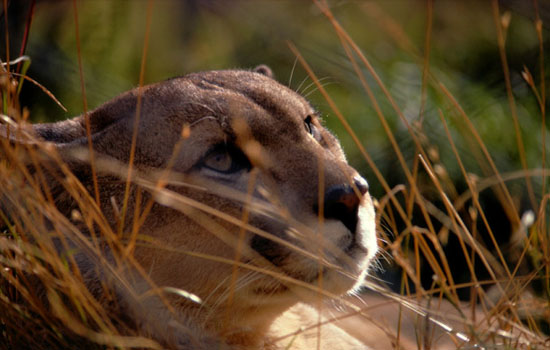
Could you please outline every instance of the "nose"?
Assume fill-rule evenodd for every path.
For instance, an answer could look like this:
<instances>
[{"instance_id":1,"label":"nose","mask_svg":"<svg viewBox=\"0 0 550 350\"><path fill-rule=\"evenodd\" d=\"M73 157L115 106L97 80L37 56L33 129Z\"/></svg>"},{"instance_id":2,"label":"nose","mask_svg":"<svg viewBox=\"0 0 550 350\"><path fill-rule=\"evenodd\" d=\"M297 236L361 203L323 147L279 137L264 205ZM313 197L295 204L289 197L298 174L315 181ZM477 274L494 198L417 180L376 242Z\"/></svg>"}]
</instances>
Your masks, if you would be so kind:
<instances>
[{"instance_id":1,"label":"nose","mask_svg":"<svg viewBox=\"0 0 550 350\"><path fill-rule=\"evenodd\" d=\"M328 219L335 219L340 221L353 233L355 233L358 219L358 209L362 196L366 194L368 190L368 183L361 177L358 176L353 179L353 184L341 184L332 186L326 190L324 201L324 217ZM318 204L315 208L316 213L319 213Z\"/></svg>"}]
</instances>

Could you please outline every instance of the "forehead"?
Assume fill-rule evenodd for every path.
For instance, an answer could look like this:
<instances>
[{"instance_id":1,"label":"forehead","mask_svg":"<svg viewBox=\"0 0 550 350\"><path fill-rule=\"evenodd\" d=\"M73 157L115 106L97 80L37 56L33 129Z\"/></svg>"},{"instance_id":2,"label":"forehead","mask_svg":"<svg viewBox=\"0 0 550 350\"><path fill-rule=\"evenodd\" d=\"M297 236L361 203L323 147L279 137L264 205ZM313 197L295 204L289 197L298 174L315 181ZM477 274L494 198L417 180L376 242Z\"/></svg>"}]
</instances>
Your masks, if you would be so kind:
<instances>
[{"instance_id":1,"label":"forehead","mask_svg":"<svg viewBox=\"0 0 550 350\"><path fill-rule=\"evenodd\" d=\"M185 78L194 86L197 95L203 98L205 103L213 107L218 117L224 118L230 122L235 118L244 119L252 128L258 121L265 128L266 124L271 126L300 123L301 124L306 116L315 112L309 103L301 96L292 90L280 84L271 78L258 73L243 71L215 71L193 74Z\"/></svg>"},{"instance_id":2,"label":"forehead","mask_svg":"<svg viewBox=\"0 0 550 350\"><path fill-rule=\"evenodd\" d=\"M150 120L142 120L143 125L147 124L149 128L161 127L167 129L181 130L184 125L190 125L192 131L206 120L215 120L228 138L236 138L235 122L246 125L247 134L265 146L284 142L300 142L308 135L304 133L304 119L315 112L309 103L300 95L271 78L261 74L248 71L229 70L197 73L174 79L158 84L146 92L147 97L145 102ZM216 129L216 123L205 123ZM164 116L159 121L158 115Z\"/></svg>"},{"instance_id":3,"label":"forehead","mask_svg":"<svg viewBox=\"0 0 550 350\"><path fill-rule=\"evenodd\" d=\"M190 129L189 138L185 140L184 154L196 153L196 157L185 157L186 164L205 152L213 144L230 141L240 144L250 139L257 141L266 149L275 154L281 148L311 151L318 146L306 129L304 122L308 115L316 114L315 110L302 96L272 79L259 73L232 70L197 73L180 78L173 79L157 85L146 93L147 97L145 101L147 111L142 122L147 125L149 135L152 129L158 129L156 146L176 143L166 140L166 132L177 134L187 125ZM321 145L340 153L338 142L323 128L319 128L322 135Z\"/></svg>"}]
</instances>

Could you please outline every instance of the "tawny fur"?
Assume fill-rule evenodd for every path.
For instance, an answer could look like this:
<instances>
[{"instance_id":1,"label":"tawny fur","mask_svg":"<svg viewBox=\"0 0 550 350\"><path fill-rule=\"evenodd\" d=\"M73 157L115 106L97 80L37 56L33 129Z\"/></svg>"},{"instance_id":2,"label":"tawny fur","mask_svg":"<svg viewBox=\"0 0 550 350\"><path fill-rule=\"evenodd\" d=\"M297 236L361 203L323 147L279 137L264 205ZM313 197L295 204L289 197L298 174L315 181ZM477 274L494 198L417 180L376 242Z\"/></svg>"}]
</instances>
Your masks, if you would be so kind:
<instances>
[{"instance_id":1,"label":"tawny fur","mask_svg":"<svg viewBox=\"0 0 550 350\"><path fill-rule=\"evenodd\" d=\"M130 263L116 275L84 251L75 255L88 287L101 300L101 287L108 283L121 303L118 309L143 332L167 347L179 349L285 349L291 341L290 349L315 349L319 340L323 349L364 349L363 345L332 324L325 325L318 334L316 326L304 333L296 332L319 321L317 312L305 302L317 307L319 300L346 294L360 285L376 249L373 207L368 193L348 193L350 200L357 201L351 226L319 209L328 189L364 182L348 163L337 139L322 126L316 112L303 97L272 79L269 68L261 67L255 71L233 70L196 73L126 92L88 114L99 188L100 207L114 228L119 220L112 204L124 202L125 178L132 149L132 133L137 130L133 174L123 235L131 236L135 198L142 195L141 206L151 198L156 201L139 230L140 237L148 237L147 244L137 244L132 255L148 276L143 276ZM33 125L32 130L39 139L51 143L90 192L95 188L90 169L85 115L57 123ZM49 178L58 209L69 218L76 204L64 191L59 179L53 175ZM246 215L247 229L216 215L216 210L239 221ZM198 303L175 293L166 293L166 287L198 296L202 302ZM183 198L204 204L214 211L205 211L179 199ZM118 253L105 248L106 262L116 261ZM223 148L217 158L209 158L215 145ZM10 136L14 143L25 141L15 134ZM104 164L118 164L122 170L118 171ZM7 137L6 128L0 125L0 135ZM166 186L154 187L160 177ZM237 258L240 265L231 264Z\"/></svg>"}]
</instances>

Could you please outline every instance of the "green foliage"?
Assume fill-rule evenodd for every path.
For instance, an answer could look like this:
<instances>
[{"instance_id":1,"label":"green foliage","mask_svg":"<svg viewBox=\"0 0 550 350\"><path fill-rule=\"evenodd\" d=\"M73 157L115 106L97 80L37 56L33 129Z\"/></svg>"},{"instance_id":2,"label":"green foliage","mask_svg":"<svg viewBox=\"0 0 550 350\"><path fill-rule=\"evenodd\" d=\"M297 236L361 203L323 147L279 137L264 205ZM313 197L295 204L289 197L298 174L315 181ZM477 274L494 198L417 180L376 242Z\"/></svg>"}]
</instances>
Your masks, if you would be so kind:
<instances>
[{"instance_id":1,"label":"green foliage","mask_svg":"<svg viewBox=\"0 0 550 350\"><path fill-rule=\"evenodd\" d=\"M539 338L549 336L547 316L550 296L548 219L548 136L545 110L548 97L548 26L537 31L537 17L549 12L520 1L506 1L498 16L491 1L332 1L329 13L310 1L154 1L151 8L145 0L77 1L79 43L86 94L82 94L74 10L71 1L37 2L26 53L33 61L26 61L21 72L42 84L69 109L65 114L40 87L20 79L17 94L21 105L29 109L32 122L59 120L82 113L86 105L91 108L139 84L141 61L145 59L144 83L149 83L200 70L253 67L265 63L273 69L278 80L301 92L317 106L329 128L341 139L351 164L368 177L372 194L379 199L383 246L394 257L387 269L400 277L381 276L399 292L431 297L445 296L457 306L459 297L484 306L488 320L506 318L522 323ZM512 349L522 338L510 324L498 324L514 337L501 340L494 332L480 333L472 326L472 337L482 344L493 342ZM358 137L358 146L318 88L322 84ZM10 26L10 58L18 51L25 21ZM314 81L288 45L294 44L320 80ZM352 38L348 41L333 27L329 19L332 15ZM29 8L19 4L7 14L21 19ZM8 115L10 91L3 82L3 113ZM378 177L359 146L364 148L382 174ZM380 79L381 85L361 60L362 52ZM486 258L499 273L497 279L482 262ZM527 293L539 307L520 303ZM493 306L484 293L498 295ZM503 32L503 45L499 46L498 31ZM535 217L527 223L523 220L532 213ZM505 70L500 50L506 54ZM451 271L444 270L447 260ZM357 60L358 72L351 60ZM360 50L349 49L354 43Z\"/></svg>"}]
</instances>

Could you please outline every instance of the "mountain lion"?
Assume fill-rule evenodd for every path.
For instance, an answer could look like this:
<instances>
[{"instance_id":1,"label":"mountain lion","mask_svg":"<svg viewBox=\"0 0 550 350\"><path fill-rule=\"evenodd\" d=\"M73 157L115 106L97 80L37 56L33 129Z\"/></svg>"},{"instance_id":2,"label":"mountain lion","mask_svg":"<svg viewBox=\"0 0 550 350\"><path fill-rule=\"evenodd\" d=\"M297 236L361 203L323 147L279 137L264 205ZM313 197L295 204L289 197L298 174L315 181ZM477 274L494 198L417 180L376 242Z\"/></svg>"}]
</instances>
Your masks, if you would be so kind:
<instances>
[{"instance_id":1,"label":"mountain lion","mask_svg":"<svg viewBox=\"0 0 550 350\"><path fill-rule=\"evenodd\" d=\"M309 349L319 347L325 349L365 349L363 345L329 322L319 329L315 324L324 320L311 306L323 308L323 302L357 290L377 249L374 212L366 181L348 164L338 140L323 127L318 114L301 95L275 81L269 68L261 66L252 71L234 70L201 72L128 91L85 115L56 123L36 124L15 132L0 124L0 135L14 145L41 145L53 159L56 153L61 160L40 173L57 208L86 239L71 231L55 242L57 251L72 257L91 293L118 322L149 336L165 347L179 349ZM94 204L83 206L80 198L70 191L66 166L96 201L106 223L91 220L83 211L93 211ZM4 198L2 206L12 209L17 205Z\"/></svg>"}]
</instances>

